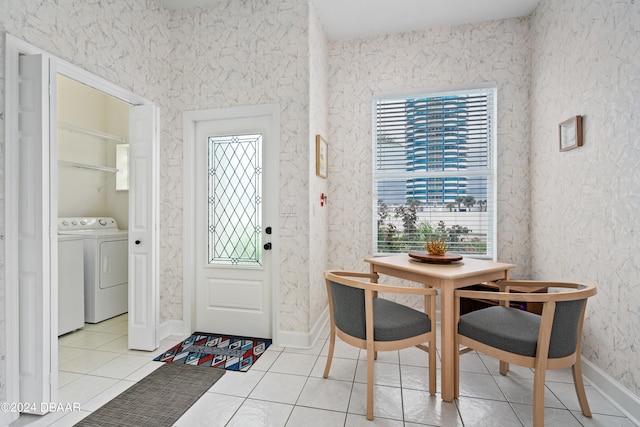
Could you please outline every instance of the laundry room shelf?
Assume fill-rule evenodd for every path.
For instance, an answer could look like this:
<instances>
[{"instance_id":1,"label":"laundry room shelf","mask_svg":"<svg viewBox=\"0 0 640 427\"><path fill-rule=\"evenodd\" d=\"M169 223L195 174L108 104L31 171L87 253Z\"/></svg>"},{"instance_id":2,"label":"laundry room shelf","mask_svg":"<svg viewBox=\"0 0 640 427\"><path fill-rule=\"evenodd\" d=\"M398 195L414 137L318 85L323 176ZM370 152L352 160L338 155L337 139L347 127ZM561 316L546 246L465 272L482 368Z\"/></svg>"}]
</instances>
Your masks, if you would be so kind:
<instances>
[{"instance_id":1,"label":"laundry room shelf","mask_svg":"<svg viewBox=\"0 0 640 427\"><path fill-rule=\"evenodd\" d=\"M67 130L72 132L76 132L108 140L112 140L121 143L125 143L125 138L123 137L107 133L84 128L71 124L64 122L58 122L58 126L60 129Z\"/></svg>"},{"instance_id":2,"label":"laundry room shelf","mask_svg":"<svg viewBox=\"0 0 640 427\"><path fill-rule=\"evenodd\" d=\"M100 171L114 173L119 170L116 168L103 166L99 166L86 164L60 160L58 162L59 166L72 167Z\"/></svg>"}]
</instances>

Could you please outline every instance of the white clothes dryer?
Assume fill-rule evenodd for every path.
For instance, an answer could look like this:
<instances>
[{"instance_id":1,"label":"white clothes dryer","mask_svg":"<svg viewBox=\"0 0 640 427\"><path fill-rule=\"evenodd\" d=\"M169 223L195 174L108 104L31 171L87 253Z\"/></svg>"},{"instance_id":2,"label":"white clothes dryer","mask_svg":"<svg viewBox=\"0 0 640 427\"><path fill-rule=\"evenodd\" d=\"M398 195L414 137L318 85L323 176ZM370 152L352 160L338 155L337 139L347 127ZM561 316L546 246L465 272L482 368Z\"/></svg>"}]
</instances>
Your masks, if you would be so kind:
<instances>
[{"instance_id":1,"label":"white clothes dryer","mask_svg":"<svg viewBox=\"0 0 640 427\"><path fill-rule=\"evenodd\" d=\"M58 223L58 233L64 235L74 234L83 236L84 246L84 287L85 323L97 323L124 313L128 312L128 230L119 230L115 219L106 217L77 217L72 218L59 218Z\"/></svg>"}]
</instances>

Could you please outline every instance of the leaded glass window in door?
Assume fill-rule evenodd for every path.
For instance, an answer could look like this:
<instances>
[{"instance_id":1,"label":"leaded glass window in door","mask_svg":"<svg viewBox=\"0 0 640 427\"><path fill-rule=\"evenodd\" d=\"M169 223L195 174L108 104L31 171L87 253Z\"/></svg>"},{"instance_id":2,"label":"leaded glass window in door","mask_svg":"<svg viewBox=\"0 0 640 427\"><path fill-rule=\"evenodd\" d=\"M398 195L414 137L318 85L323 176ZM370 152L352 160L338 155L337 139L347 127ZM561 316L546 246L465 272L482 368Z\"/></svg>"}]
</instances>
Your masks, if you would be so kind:
<instances>
[{"instance_id":1,"label":"leaded glass window in door","mask_svg":"<svg viewBox=\"0 0 640 427\"><path fill-rule=\"evenodd\" d=\"M262 134L246 134L244 135L212 136L208 140L208 264L254 266L262 266Z\"/></svg>"}]
</instances>

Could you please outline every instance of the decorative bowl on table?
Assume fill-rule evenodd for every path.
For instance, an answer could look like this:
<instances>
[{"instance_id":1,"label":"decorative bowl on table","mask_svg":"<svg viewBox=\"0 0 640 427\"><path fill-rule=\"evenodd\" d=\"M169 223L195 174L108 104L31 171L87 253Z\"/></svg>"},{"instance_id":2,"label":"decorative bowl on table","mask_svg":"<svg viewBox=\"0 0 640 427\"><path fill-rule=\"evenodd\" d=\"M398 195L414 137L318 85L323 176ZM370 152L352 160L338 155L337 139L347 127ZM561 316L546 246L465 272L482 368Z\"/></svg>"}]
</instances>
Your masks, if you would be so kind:
<instances>
[{"instance_id":1,"label":"decorative bowl on table","mask_svg":"<svg viewBox=\"0 0 640 427\"><path fill-rule=\"evenodd\" d=\"M426 251L412 251L408 253L409 257L415 260L422 262L436 264L450 264L460 261L464 258L457 254L446 253L442 255L437 255L431 254Z\"/></svg>"},{"instance_id":2,"label":"decorative bowl on table","mask_svg":"<svg viewBox=\"0 0 640 427\"><path fill-rule=\"evenodd\" d=\"M415 251L409 252L408 256L422 262L438 264L447 264L460 261L463 257L456 254L450 254L447 252L448 248L443 238L433 239L424 245L427 251Z\"/></svg>"}]
</instances>

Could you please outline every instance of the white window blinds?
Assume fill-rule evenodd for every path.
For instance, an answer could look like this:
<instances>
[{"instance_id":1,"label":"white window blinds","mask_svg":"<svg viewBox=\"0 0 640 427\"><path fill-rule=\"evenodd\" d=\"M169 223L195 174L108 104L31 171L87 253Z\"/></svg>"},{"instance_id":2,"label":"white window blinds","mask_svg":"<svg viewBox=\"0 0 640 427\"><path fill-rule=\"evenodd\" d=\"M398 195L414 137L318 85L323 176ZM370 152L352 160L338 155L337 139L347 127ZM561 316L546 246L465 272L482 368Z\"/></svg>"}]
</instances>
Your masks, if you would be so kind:
<instances>
[{"instance_id":1,"label":"white window blinds","mask_svg":"<svg viewBox=\"0 0 640 427\"><path fill-rule=\"evenodd\" d=\"M375 219L374 254L381 254L424 250L424 244L431 239L443 238L449 246L449 252L493 259L495 250L495 163L493 159L495 127L495 89L490 88L402 97L375 98L374 165L374 205Z\"/></svg>"}]
</instances>

